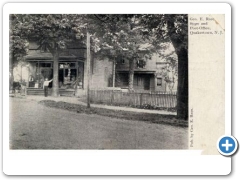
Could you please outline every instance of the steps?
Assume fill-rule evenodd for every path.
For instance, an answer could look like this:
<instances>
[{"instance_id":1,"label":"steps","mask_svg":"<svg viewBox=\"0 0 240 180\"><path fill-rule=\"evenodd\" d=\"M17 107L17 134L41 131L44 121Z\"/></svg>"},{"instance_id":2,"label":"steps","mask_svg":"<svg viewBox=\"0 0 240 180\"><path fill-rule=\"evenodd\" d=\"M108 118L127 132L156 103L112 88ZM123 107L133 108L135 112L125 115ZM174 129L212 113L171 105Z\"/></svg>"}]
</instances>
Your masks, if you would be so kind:
<instances>
[{"instance_id":1,"label":"steps","mask_svg":"<svg viewBox=\"0 0 240 180\"><path fill-rule=\"evenodd\" d=\"M33 88L27 88L27 95L35 95L44 96L44 91L43 89ZM60 96L66 96L70 97L75 95L75 90L73 89L59 89L59 92ZM51 95L52 91L53 90L49 88L48 90L48 94Z\"/></svg>"},{"instance_id":2,"label":"steps","mask_svg":"<svg viewBox=\"0 0 240 180\"><path fill-rule=\"evenodd\" d=\"M75 96L75 90L73 89L59 89L60 96L69 96L67 97Z\"/></svg>"},{"instance_id":3,"label":"steps","mask_svg":"<svg viewBox=\"0 0 240 180\"><path fill-rule=\"evenodd\" d=\"M43 97L44 93L44 90L43 89L33 88L27 88L27 95L42 95ZM50 96L51 92L51 89L49 89L48 93Z\"/></svg>"}]
</instances>

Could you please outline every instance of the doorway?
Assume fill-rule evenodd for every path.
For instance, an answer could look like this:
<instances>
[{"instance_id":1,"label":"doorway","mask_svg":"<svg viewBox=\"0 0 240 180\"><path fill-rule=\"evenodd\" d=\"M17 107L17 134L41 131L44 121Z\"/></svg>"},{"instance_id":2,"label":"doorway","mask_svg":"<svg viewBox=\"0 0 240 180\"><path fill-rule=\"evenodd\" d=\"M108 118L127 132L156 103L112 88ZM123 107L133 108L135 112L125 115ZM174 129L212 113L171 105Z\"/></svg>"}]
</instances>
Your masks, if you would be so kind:
<instances>
[{"instance_id":1,"label":"doorway","mask_svg":"<svg viewBox=\"0 0 240 180\"><path fill-rule=\"evenodd\" d=\"M143 82L144 86L144 90L150 90L150 76L149 75L145 75L144 78Z\"/></svg>"}]
</instances>

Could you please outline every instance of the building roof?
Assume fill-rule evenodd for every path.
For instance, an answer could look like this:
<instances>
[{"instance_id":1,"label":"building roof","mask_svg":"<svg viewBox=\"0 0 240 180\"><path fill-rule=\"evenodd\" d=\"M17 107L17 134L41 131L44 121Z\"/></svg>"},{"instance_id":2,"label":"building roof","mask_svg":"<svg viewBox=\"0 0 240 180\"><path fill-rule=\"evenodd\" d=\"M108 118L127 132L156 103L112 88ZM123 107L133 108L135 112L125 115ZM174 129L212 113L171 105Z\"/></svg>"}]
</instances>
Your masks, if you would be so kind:
<instances>
[{"instance_id":1,"label":"building roof","mask_svg":"<svg viewBox=\"0 0 240 180\"><path fill-rule=\"evenodd\" d=\"M32 50L30 51L29 51L28 55L25 56L25 59L28 60L51 60L53 59L53 55L51 53L47 52L41 52L38 50ZM72 54L70 55L62 55L60 54L59 58L61 61L61 59L65 60L72 59L84 60L85 59L84 56L77 56Z\"/></svg>"}]
</instances>

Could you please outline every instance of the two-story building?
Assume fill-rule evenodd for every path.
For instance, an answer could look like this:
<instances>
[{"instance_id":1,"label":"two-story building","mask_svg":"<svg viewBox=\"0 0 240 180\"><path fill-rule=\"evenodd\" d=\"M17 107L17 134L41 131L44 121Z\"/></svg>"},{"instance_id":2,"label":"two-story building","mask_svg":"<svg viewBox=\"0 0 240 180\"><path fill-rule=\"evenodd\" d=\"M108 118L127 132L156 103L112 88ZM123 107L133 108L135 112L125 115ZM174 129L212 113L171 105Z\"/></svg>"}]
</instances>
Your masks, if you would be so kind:
<instances>
[{"instance_id":1,"label":"two-story building","mask_svg":"<svg viewBox=\"0 0 240 180\"><path fill-rule=\"evenodd\" d=\"M61 51L59 58L59 73L58 75L60 95L78 95L85 94L88 81L87 81L86 58L86 49L84 45L80 43L75 43L68 46L67 49ZM27 56L25 56L26 63L22 64L14 68L14 81L25 81L27 86L27 94L34 94L43 93L43 82L45 78L52 79L53 77L53 58L51 53L46 51L46 49L39 49L39 45L34 42L29 42L29 52ZM164 91L177 91L177 81L173 84L169 84L169 82L165 81L166 77L166 72L169 77L173 79L174 77L168 70L168 63L160 58L158 54L154 54L151 59L145 60L135 60L134 73L134 80L133 84L135 92ZM98 58L92 51L91 56L91 70L90 85L92 89L102 89L115 86L119 88L126 89L128 88L129 78L129 61L122 56L118 57L114 61L112 57L106 58ZM52 83L49 84L50 88L52 87Z\"/></svg>"},{"instance_id":2,"label":"two-story building","mask_svg":"<svg viewBox=\"0 0 240 180\"><path fill-rule=\"evenodd\" d=\"M134 77L133 86L135 91L138 92L160 91L171 91L169 90L176 91L177 89L177 84L176 80L173 85L171 81L171 85L170 87L170 82L166 81L166 77L170 77L173 82L175 77L174 77L173 73L169 71L169 64L163 59L160 58L158 54L152 54L154 55L150 58L152 59L144 60L140 60L136 59L135 61L134 68ZM127 88L128 88L129 78L129 60L125 59L124 57L120 57L117 61L116 68L116 87Z\"/></svg>"}]
</instances>

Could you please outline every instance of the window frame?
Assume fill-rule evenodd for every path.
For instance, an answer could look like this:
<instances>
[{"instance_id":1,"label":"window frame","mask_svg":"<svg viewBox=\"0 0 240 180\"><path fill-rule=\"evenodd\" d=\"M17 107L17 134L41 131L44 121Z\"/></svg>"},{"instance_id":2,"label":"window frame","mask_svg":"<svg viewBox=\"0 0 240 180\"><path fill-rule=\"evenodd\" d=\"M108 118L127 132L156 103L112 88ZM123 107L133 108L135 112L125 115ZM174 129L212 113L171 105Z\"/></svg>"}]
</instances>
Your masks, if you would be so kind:
<instances>
[{"instance_id":1,"label":"window frame","mask_svg":"<svg viewBox=\"0 0 240 180\"><path fill-rule=\"evenodd\" d=\"M161 77L157 77L157 85L158 87L162 87L163 85L163 78ZM161 80L161 83L158 82L158 80Z\"/></svg>"}]
</instances>

